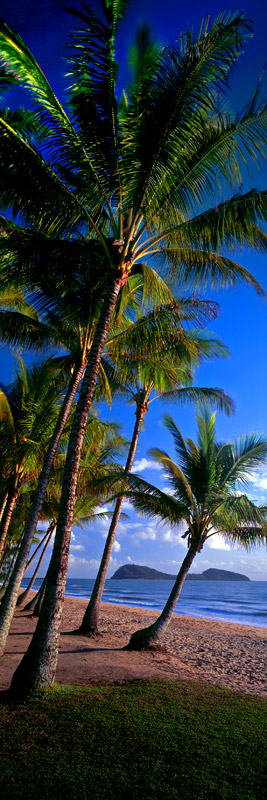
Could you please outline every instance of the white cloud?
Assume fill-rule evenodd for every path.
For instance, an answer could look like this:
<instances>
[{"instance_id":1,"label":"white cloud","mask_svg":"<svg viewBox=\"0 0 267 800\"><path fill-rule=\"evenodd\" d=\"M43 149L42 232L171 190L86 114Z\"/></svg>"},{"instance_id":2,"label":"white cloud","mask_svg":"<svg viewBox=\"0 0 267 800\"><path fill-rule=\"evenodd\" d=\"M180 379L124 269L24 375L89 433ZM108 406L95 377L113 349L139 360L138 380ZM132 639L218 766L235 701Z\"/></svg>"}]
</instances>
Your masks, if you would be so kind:
<instances>
[{"instance_id":1,"label":"white cloud","mask_svg":"<svg viewBox=\"0 0 267 800\"><path fill-rule=\"evenodd\" d=\"M70 548L71 552L76 551L84 551L85 549L86 548L82 545L73 545L71 544Z\"/></svg>"},{"instance_id":2,"label":"white cloud","mask_svg":"<svg viewBox=\"0 0 267 800\"><path fill-rule=\"evenodd\" d=\"M132 536L132 541L141 542L139 541L144 541L148 540L155 541L157 540L157 534L154 525L147 525L145 529L143 525L142 525L138 523L132 526L135 530Z\"/></svg>"},{"instance_id":3,"label":"white cloud","mask_svg":"<svg viewBox=\"0 0 267 800\"><path fill-rule=\"evenodd\" d=\"M176 546L180 544L185 544L186 549L187 548L187 544L186 544L185 540L181 539L181 534L177 534L173 533L170 529L164 533L162 537L162 541L171 545L172 546Z\"/></svg>"},{"instance_id":4,"label":"white cloud","mask_svg":"<svg viewBox=\"0 0 267 800\"><path fill-rule=\"evenodd\" d=\"M86 560L88 559L78 557L72 554L70 554L69 559L69 566L72 567L84 567L84 566L89 568L98 569L100 565L100 561L95 559Z\"/></svg>"},{"instance_id":5,"label":"white cloud","mask_svg":"<svg viewBox=\"0 0 267 800\"><path fill-rule=\"evenodd\" d=\"M161 471L163 466L152 460L148 460L148 459L144 457L134 462L132 470L134 472L142 472L146 470L146 469L157 470Z\"/></svg>"},{"instance_id":6,"label":"white cloud","mask_svg":"<svg viewBox=\"0 0 267 800\"><path fill-rule=\"evenodd\" d=\"M113 545L113 551L116 553L120 551L121 550L121 546L119 542L117 541L115 541Z\"/></svg>"},{"instance_id":7,"label":"white cloud","mask_svg":"<svg viewBox=\"0 0 267 800\"><path fill-rule=\"evenodd\" d=\"M233 549L233 547L223 539L223 537L217 534L215 534L209 538L205 544L205 546L209 547L211 549L229 551Z\"/></svg>"},{"instance_id":8,"label":"white cloud","mask_svg":"<svg viewBox=\"0 0 267 800\"><path fill-rule=\"evenodd\" d=\"M257 482L257 486L260 488L265 489L267 489L267 477L263 478Z\"/></svg>"},{"instance_id":9,"label":"white cloud","mask_svg":"<svg viewBox=\"0 0 267 800\"><path fill-rule=\"evenodd\" d=\"M123 502L123 504L122 511L131 510L133 510L133 507L130 501L131 500L125 499Z\"/></svg>"}]
</instances>

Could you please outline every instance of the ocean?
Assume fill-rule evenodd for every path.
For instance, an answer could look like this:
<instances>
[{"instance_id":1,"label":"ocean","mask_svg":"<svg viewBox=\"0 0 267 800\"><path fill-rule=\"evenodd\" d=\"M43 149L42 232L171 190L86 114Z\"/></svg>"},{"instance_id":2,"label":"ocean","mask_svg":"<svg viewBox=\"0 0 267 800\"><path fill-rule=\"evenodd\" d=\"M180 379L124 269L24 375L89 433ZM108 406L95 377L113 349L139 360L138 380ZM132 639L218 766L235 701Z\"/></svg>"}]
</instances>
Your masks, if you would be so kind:
<instances>
[{"instance_id":1,"label":"ocean","mask_svg":"<svg viewBox=\"0 0 267 800\"><path fill-rule=\"evenodd\" d=\"M201 618L231 622L259 627L267 627L267 582L261 581L186 581L177 604L175 613ZM106 580L102 601L113 604L130 606L159 611L163 608L173 585L173 581L161 580L110 580ZM66 596L89 599L94 583L94 579L68 578L66 586ZM38 591L42 579L37 578L33 588ZM24 578L21 586L25 589L28 584L29 579Z\"/></svg>"}]
</instances>

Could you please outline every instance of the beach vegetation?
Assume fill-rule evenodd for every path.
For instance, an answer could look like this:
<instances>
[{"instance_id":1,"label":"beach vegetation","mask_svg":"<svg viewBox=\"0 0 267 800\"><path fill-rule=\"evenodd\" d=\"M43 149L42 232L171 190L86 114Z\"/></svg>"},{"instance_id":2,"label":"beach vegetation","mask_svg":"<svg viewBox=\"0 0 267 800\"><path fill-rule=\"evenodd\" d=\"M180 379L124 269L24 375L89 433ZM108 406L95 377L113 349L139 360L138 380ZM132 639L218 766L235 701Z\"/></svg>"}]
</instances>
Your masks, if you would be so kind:
<instances>
[{"instance_id":1,"label":"beach vegetation","mask_svg":"<svg viewBox=\"0 0 267 800\"><path fill-rule=\"evenodd\" d=\"M174 331L174 325L168 320L168 327L164 336L162 330L156 351L147 340L142 343L141 354L134 357L127 353L126 359L122 351L116 371L118 392L127 399L129 404L134 404L136 420L124 472L126 477L131 471L141 430L151 403L156 400L175 403L182 406L189 402L194 403L204 399L229 414L233 413L233 402L222 390L193 386L194 369L207 359L228 356L227 348L218 340L211 337L207 331L186 330L189 320L193 316L194 306L193 300L193 310L188 303L183 311L182 305L180 324ZM121 494L117 499L99 568L88 605L77 633L90 637L99 634L99 618L101 601L113 546L125 496ZM112 346L108 351L112 353Z\"/></svg>"},{"instance_id":2,"label":"beach vegetation","mask_svg":"<svg viewBox=\"0 0 267 800\"><path fill-rule=\"evenodd\" d=\"M237 63L252 29L244 14L220 14L212 23L207 16L197 34L186 30L172 46L159 47L145 26L139 28L131 53L131 78L118 98L118 87L122 81L116 59L116 37L128 3L124 0L103 0L101 7L104 18L99 17L84 3L80 10L70 9L79 26L69 43L67 111L55 95L42 70L19 34L0 23L0 43L2 66L1 86L11 79L29 92L35 113L35 144L18 123L0 113L0 199L2 208L12 212L14 221L1 214L1 276L19 284L30 264L33 268L35 285L41 266L50 252L50 263L57 263L59 253L70 273L74 265L83 282L84 266L89 264L90 285L97 291L97 315L68 445L50 581L30 651L25 655L20 672L20 685L25 697L24 676L28 693L53 681L56 667L59 631L67 571L71 531L84 433L99 373L101 361L116 306L132 278L142 275L145 297L161 291L163 279L169 287L199 287L234 286L241 282L253 287L262 296L264 292L251 273L230 255L244 246L266 253L267 238L263 229L267 214L267 192L252 189L245 193L241 186L249 168L260 167L266 150L267 111L257 89L243 111L233 115L223 111L221 100L228 90L229 77Z\"/></svg>"},{"instance_id":3,"label":"beach vegetation","mask_svg":"<svg viewBox=\"0 0 267 800\"><path fill-rule=\"evenodd\" d=\"M223 536L226 541L247 548L267 543L267 505L257 506L243 490L247 488L251 473L267 461L267 439L258 434L248 434L230 443L217 440L215 428L216 411L212 413L205 404L197 413L198 438L196 443L189 437L185 439L169 413L164 418L165 426L172 436L176 460L166 452L156 448L150 449L150 455L162 468L169 484L169 493L161 490L137 476L129 475L127 479L133 490L127 494L138 511L147 516L157 516L163 521L171 525L185 528L181 534L187 541L188 548L169 597L158 619L151 625L133 634L127 647L131 649L143 649L159 645L161 635L169 623L182 589L186 577L195 558L207 541L216 534Z\"/></svg>"}]
</instances>

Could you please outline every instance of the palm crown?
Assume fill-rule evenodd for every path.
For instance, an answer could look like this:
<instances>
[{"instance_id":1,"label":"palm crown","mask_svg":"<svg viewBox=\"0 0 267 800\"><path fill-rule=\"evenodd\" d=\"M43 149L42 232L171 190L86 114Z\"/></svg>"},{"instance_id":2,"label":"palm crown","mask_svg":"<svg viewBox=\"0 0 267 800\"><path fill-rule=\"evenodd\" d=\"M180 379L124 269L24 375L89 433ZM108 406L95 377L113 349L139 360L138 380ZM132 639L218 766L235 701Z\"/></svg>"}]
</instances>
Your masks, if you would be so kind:
<instances>
[{"instance_id":1,"label":"palm crown","mask_svg":"<svg viewBox=\"0 0 267 800\"><path fill-rule=\"evenodd\" d=\"M144 269L143 259L151 259L167 275L196 281L211 278L213 282L234 283L239 279L251 282L261 291L255 280L245 269L223 254L223 248L246 244L266 250L266 238L258 223L266 216L266 193L254 190L241 196L241 163L259 162L266 139L267 114L265 105L260 103L257 92L243 113L232 118L218 110L215 98L225 91L229 74L240 56L244 41L251 32L250 25L243 15L220 15L208 29L208 20L204 21L194 41L193 34L181 35L178 46L159 48L145 29L139 31L132 53L133 79L119 103L116 92L117 64L115 59L114 40L127 2L103 2L104 23L86 5L73 12L83 26L73 35L67 76L70 85L68 99L69 116L56 97L33 56L19 36L1 23L0 42L4 64L2 82L19 81L30 91L35 103L35 139L34 146L17 119L7 121L3 112L0 118L0 153L1 201L26 223L31 256L37 263L45 238L55 251L64 246L61 238L75 240L76 260L92 255L95 262L102 260L101 279L103 285L108 274L125 280L132 271ZM3 219L2 248L18 254L25 243L25 230Z\"/></svg>"},{"instance_id":2,"label":"palm crown","mask_svg":"<svg viewBox=\"0 0 267 800\"><path fill-rule=\"evenodd\" d=\"M140 479L131 477L136 490L133 495L133 501L136 507L149 514L157 514L163 519L174 525L184 521L188 527L184 536L188 536L188 545L198 550L201 549L206 539L218 532L232 541L236 541L245 546L266 541L267 531L266 506L258 507L241 491L248 483L251 472L264 463L267 457L267 443L263 436L250 434L235 440L232 444L217 442L215 430L215 413L211 413L207 407L203 407L202 412L197 414L198 430L198 443L189 438L185 439L169 414L164 417L164 424L172 435L177 461L159 448L152 448L148 453L161 464L168 478L171 494L166 493Z\"/></svg>"},{"instance_id":3,"label":"palm crown","mask_svg":"<svg viewBox=\"0 0 267 800\"><path fill-rule=\"evenodd\" d=\"M132 488L129 493L135 507L145 515L158 515L163 521L173 525L186 524L186 530L182 538L188 537L188 551L181 566L170 595L162 612L157 620L150 627L134 632L128 645L129 649L141 649L149 647L158 640L159 635L169 623L187 574L196 555L202 548L207 539L217 533L221 534L233 543L238 543L246 548L267 542L267 506L257 507L238 487L244 487L253 471L267 460L267 440L258 435L248 435L229 444L223 444L217 441L215 433L215 415L205 408L197 415L198 429L198 442L184 438L169 414L165 418L165 424L173 437L177 462L165 452L157 448L150 449L150 455L161 464L168 478L170 489L169 494L142 480L136 476L131 475L126 479Z\"/></svg>"}]
</instances>

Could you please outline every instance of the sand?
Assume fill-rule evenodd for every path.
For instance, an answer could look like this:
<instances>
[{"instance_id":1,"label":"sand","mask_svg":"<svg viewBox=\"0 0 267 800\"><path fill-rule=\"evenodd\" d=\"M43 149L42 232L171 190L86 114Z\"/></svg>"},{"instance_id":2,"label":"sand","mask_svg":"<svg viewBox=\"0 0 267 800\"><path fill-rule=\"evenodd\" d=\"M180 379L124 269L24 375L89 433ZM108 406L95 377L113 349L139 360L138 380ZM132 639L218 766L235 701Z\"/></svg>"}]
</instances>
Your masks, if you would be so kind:
<instances>
[{"instance_id":1,"label":"sand","mask_svg":"<svg viewBox=\"0 0 267 800\"><path fill-rule=\"evenodd\" d=\"M57 683L67 683L87 686L98 683L102 684L147 678L190 679L217 685L267 698L266 664L267 646L267 629L174 615L162 641L168 652L148 652L138 653L121 650L128 642L132 632L151 623L158 616L155 612L124 606L102 604L101 625L102 636L90 641L84 637L74 637L66 633L78 627L87 604L87 600L65 598L56 679ZM0 660L0 689L8 688L14 671L29 643L37 621L22 610L16 610L5 654Z\"/></svg>"}]
</instances>

